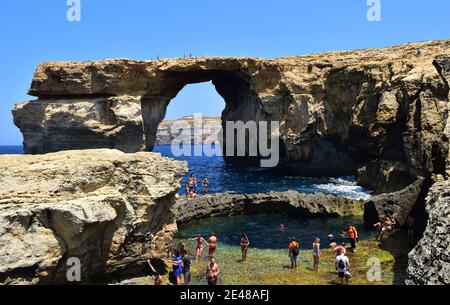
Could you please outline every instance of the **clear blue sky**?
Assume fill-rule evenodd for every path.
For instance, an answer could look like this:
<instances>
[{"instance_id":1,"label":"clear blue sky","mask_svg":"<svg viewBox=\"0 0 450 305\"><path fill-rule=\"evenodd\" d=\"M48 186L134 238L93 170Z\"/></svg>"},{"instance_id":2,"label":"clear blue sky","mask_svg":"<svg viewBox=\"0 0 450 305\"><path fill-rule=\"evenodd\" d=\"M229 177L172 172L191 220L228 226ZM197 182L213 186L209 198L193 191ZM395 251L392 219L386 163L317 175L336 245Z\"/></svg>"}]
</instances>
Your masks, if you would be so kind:
<instances>
[{"instance_id":1,"label":"clear blue sky","mask_svg":"<svg viewBox=\"0 0 450 305\"><path fill-rule=\"evenodd\" d=\"M158 55L162 57L179 57L185 54L204 55L278 57L324 51L376 47L416 41L450 38L450 0L382 0L382 21L371 23L366 20L367 7L366 0L222 0L127 0L81 0L82 10L81 22L69 23L66 18L67 5L65 0L0 0L0 7L0 67L0 145L21 143L22 137L12 122L11 110L16 102L32 99L26 95L36 65L42 62L57 60L88 60L123 57L135 59L151 59ZM209 84L186 87L169 110L169 117L176 117L202 111L206 114L221 114L223 103ZM206 108L205 101L210 101ZM185 106L190 101L190 107Z\"/></svg>"}]
</instances>

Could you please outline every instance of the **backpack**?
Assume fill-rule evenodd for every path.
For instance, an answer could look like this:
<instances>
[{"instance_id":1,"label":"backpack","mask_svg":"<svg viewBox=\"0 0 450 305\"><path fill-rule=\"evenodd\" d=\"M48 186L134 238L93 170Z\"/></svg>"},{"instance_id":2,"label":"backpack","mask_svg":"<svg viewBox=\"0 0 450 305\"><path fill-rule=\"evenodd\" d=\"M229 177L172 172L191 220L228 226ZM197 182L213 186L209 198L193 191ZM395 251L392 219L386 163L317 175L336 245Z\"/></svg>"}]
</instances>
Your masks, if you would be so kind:
<instances>
[{"instance_id":1,"label":"backpack","mask_svg":"<svg viewBox=\"0 0 450 305\"><path fill-rule=\"evenodd\" d=\"M297 242L296 244L292 249L292 253L294 256L298 256L299 254L299 246Z\"/></svg>"},{"instance_id":2,"label":"backpack","mask_svg":"<svg viewBox=\"0 0 450 305\"><path fill-rule=\"evenodd\" d=\"M339 270L340 269L342 270L346 268L346 263L345 265L344 259L341 258L338 263Z\"/></svg>"}]
</instances>

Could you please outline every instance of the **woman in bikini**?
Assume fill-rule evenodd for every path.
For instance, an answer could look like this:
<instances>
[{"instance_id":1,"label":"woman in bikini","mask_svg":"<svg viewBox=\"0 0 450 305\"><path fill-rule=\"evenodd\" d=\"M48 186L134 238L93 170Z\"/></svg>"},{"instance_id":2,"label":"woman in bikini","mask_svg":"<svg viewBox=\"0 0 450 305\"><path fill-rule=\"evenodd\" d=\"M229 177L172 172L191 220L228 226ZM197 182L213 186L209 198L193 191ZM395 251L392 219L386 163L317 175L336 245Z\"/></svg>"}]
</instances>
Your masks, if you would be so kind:
<instances>
[{"instance_id":1,"label":"woman in bikini","mask_svg":"<svg viewBox=\"0 0 450 305\"><path fill-rule=\"evenodd\" d=\"M196 261L197 260L202 258L203 250L203 245L206 244L209 246L209 245L205 239L201 236L196 236L198 237L191 238L188 240L193 240L197 241L196 257Z\"/></svg>"},{"instance_id":2,"label":"woman in bikini","mask_svg":"<svg viewBox=\"0 0 450 305\"><path fill-rule=\"evenodd\" d=\"M319 265L321 253L320 248L320 239L316 237L313 244L313 259L314 265L313 267L314 271L319 271Z\"/></svg>"},{"instance_id":3,"label":"woman in bikini","mask_svg":"<svg viewBox=\"0 0 450 305\"><path fill-rule=\"evenodd\" d=\"M241 244L242 260L242 261L246 261L247 259L248 247L249 249L250 242L247 234L243 234L242 236L240 246Z\"/></svg>"}]
</instances>

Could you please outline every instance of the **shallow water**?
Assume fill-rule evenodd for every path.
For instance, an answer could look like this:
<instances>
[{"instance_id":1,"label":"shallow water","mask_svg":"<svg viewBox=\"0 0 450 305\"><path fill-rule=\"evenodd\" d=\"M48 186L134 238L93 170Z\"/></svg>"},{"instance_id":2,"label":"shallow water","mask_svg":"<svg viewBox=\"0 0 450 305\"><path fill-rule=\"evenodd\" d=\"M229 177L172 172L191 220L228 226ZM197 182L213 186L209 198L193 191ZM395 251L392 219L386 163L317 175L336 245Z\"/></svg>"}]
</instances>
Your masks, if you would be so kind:
<instances>
[{"instance_id":1,"label":"shallow water","mask_svg":"<svg viewBox=\"0 0 450 305\"><path fill-rule=\"evenodd\" d=\"M196 176L199 180L199 189L205 176L209 181L209 189L210 193L215 193L232 192L240 194L261 193L272 191L283 191L294 190L305 193L320 193L331 194L356 199L366 199L370 197L371 191L357 186L354 177L327 178L316 178L295 176L287 175L279 171L275 171L258 167L240 166L225 163L222 157L218 156L209 157L203 156L185 156L179 157L172 154L171 146L158 145L154 148L154 152L161 153L162 156L173 158L178 160L187 161L189 165L189 171L182 180L182 186L185 185L190 175ZM180 190L180 194L184 194L184 186Z\"/></svg>"},{"instance_id":2,"label":"shallow water","mask_svg":"<svg viewBox=\"0 0 450 305\"><path fill-rule=\"evenodd\" d=\"M195 256L196 242L187 240L199 234L207 238L210 232L214 231L218 237L217 260L222 270L219 280L219 284L267 284L271 285L282 284L330 284L337 278L334 269L334 259L328 247L327 235L332 232L336 237L351 222L359 229L360 243L372 243L374 232L364 230L361 219L356 217L336 218L295 218L279 214L261 214L259 215L241 215L225 217L210 218L192 222L179 228L179 233L174 241L174 245L180 242L186 243L189 253ZM388 256L388 260L394 260L391 256L376 248L370 254L362 251L360 257L350 258L359 266L354 272L362 274L354 280L358 283L367 284L364 274L366 256L375 255L382 257ZM295 236L300 244L301 252L298 259L299 266L297 270L291 270L287 247L289 236ZM321 238L323 257L321 265L322 270L318 274L312 270L312 244L315 236ZM206 267L206 259L207 251L206 246L204 252L205 259L194 263L192 283L201 285L205 284L204 271ZM248 261L243 263L241 259L241 253L239 242L242 233L247 233L251 242L248 257ZM383 279L385 283L391 283L393 276L392 271L386 271ZM278 230L279 224L285 224L287 231L283 233Z\"/></svg>"}]
</instances>

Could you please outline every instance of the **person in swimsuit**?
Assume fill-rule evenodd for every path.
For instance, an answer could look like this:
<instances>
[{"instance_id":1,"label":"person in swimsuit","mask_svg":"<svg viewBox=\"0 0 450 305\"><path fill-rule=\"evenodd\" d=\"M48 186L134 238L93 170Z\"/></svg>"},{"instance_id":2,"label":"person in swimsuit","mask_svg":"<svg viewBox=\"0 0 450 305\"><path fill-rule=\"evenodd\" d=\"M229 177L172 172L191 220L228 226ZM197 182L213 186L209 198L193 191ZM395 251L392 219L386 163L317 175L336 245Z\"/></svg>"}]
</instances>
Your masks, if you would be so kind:
<instances>
[{"instance_id":1,"label":"person in swimsuit","mask_svg":"<svg viewBox=\"0 0 450 305\"><path fill-rule=\"evenodd\" d=\"M186 198L190 197L189 182L187 182L185 186Z\"/></svg>"},{"instance_id":2,"label":"person in swimsuit","mask_svg":"<svg viewBox=\"0 0 450 305\"><path fill-rule=\"evenodd\" d=\"M334 252L336 247L337 247L337 243L336 242L333 234L329 234L327 237L328 240L330 244L329 245L330 248L332 252Z\"/></svg>"},{"instance_id":3,"label":"person in swimsuit","mask_svg":"<svg viewBox=\"0 0 450 305\"><path fill-rule=\"evenodd\" d=\"M204 195L207 195L209 191L209 182L206 177L205 179L204 177L203 184L203 191Z\"/></svg>"},{"instance_id":4,"label":"person in swimsuit","mask_svg":"<svg viewBox=\"0 0 450 305\"><path fill-rule=\"evenodd\" d=\"M172 265L173 269L173 274L176 280L176 285L181 285L181 276L183 272L183 265L182 256L181 256L179 251L177 249L174 253L174 258L168 261L168 263Z\"/></svg>"},{"instance_id":5,"label":"person in swimsuit","mask_svg":"<svg viewBox=\"0 0 450 305\"><path fill-rule=\"evenodd\" d=\"M316 237L313 244L313 267L314 271L319 271L319 265L321 253L320 248L320 239L317 237Z\"/></svg>"},{"instance_id":6,"label":"person in swimsuit","mask_svg":"<svg viewBox=\"0 0 450 305\"><path fill-rule=\"evenodd\" d=\"M209 239L208 237L209 251L209 257L214 257L217 246L217 237L215 233L211 233Z\"/></svg>"},{"instance_id":7,"label":"person in swimsuit","mask_svg":"<svg viewBox=\"0 0 450 305\"><path fill-rule=\"evenodd\" d=\"M410 214L407 218L408 232L408 238L410 239L414 239L415 233L414 234L415 228L415 221L414 217Z\"/></svg>"},{"instance_id":8,"label":"person in swimsuit","mask_svg":"<svg viewBox=\"0 0 450 305\"><path fill-rule=\"evenodd\" d=\"M196 176L194 176L193 181L193 187L194 187L193 191L196 195L198 193L197 190L198 181Z\"/></svg>"},{"instance_id":9,"label":"person in swimsuit","mask_svg":"<svg viewBox=\"0 0 450 305\"><path fill-rule=\"evenodd\" d=\"M247 234L243 234L242 236L240 246L241 244L242 260L242 261L246 261L247 259L248 247L249 249L250 242Z\"/></svg>"},{"instance_id":10,"label":"person in swimsuit","mask_svg":"<svg viewBox=\"0 0 450 305\"><path fill-rule=\"evenodd\" d=\"M162 277L159 272L156 271L156 270L151 263L149 259L148 261L147 261L150 268L150 269L154 275L154 284L155 286L162 285Z\"/></svg>"},{"instance_id":11,"label":"person in swimsuit","mask_svg":"<svg viewBox=\"0 0 450 305\"><path fill-rule=\"evenodd\" d=\"M293 237L291 237L290 242L288 246L289 250L289 252L288 256L290 257L291 263L291 267L292 269L296 269L297 267L297 258L299 254L299 245L295 238Z\"/></svg>"},{"instance_id":12,"label":"person in swimsuit","mask_svg":"<svg viewBox=\"0 0 450 305\"><path fill-rule=\"evenodd\" d=\"M201 236L196 236L198 237L191 238L188 240L193 240L197 241L196 256L196 260L200 259L202 258L203 250L203 245L206 244L209 246L209 245L205 239Z\"/></svg>"},{"instance_id":13,"label":"person in swimsuit","mask_svg":"<svg viewBox=\"0 0 450 305\"><path fill-rule=\"evenodd\" d=\"M384 235L392 230L392 223L390 218L386 216L382 222L382 226L381 231L379 235L379 241L381 242L383 239Z\"/></svg>"},{"instance_id":14,"label":"person in swimsuit","mask_svg":"<svg viewBox=\"0 0 450 305\"><path fill-rule=\"evenodd\" d=\"M217 285L217 281L220 273L221 271L219 266L217 263L215 258L213 257L211 257L207 267L206 274L208 285Z\"/></svg>"},{"instance_id":15,"label":"person in swimsuit","mask_svg":"<svg viewBox=\"0 0 450 305\"><path fill-rule=\"evenodd\" d=\"M358 233L355 227L351 224L349 224L348 231L347 235L350 243L352 252L355 253L356 251L356 242L358 238Z\"/></svg>"},{"instance_id":16,"label":"person in swimsuit","mask_svg":"<svg viewBox=\"0 0 450 305\"><path fill-rule=\"evenodd\" d=\"M375 242L376 241L380 240L380 242L382 238L383 226L383 222L380 221L374 224L375 229L376 227L377 233L377 237L375 238Z\"/></svg>"}]
</instances>

